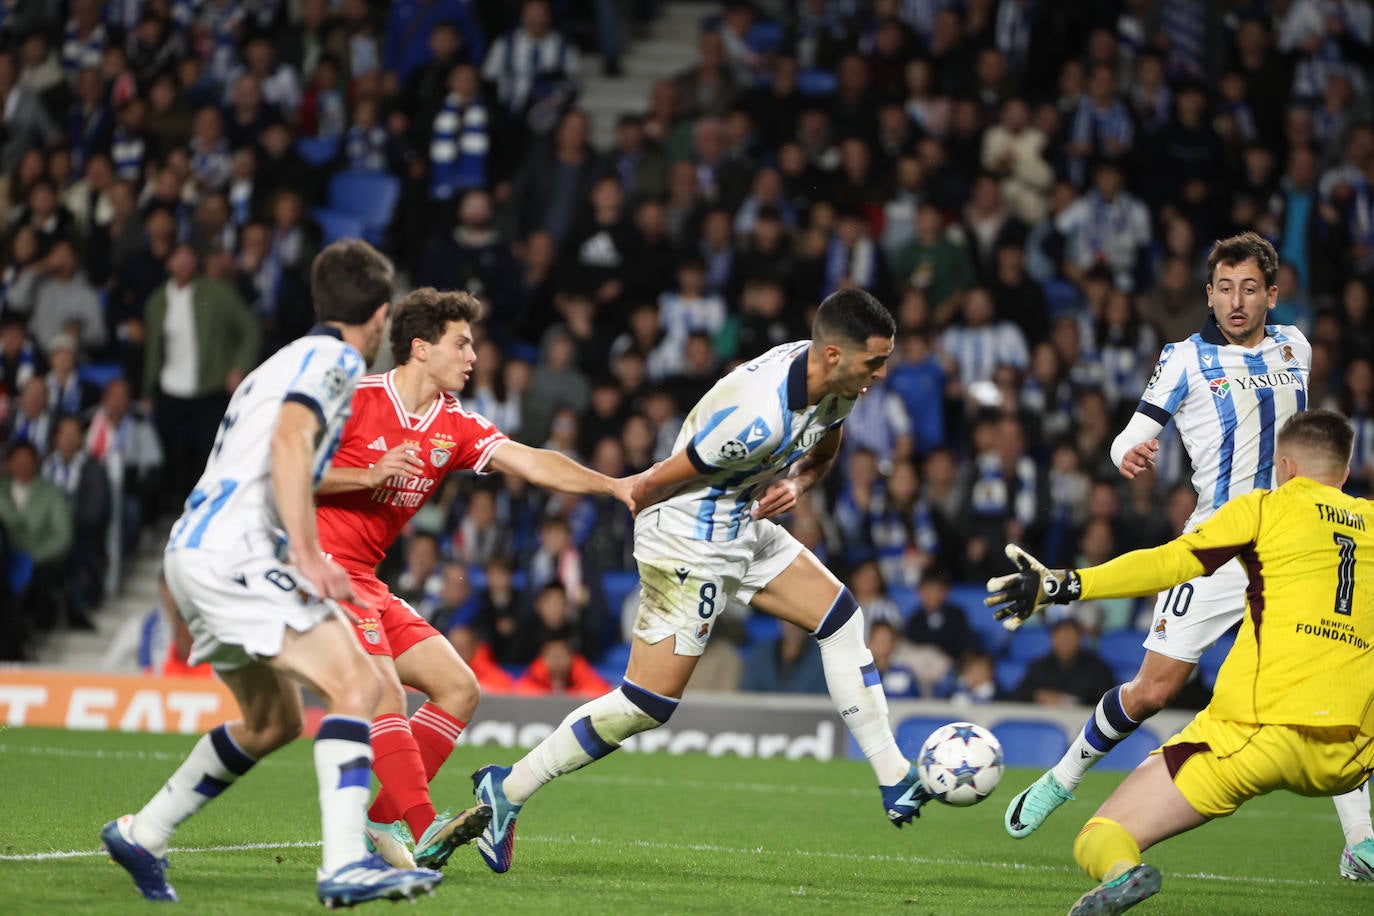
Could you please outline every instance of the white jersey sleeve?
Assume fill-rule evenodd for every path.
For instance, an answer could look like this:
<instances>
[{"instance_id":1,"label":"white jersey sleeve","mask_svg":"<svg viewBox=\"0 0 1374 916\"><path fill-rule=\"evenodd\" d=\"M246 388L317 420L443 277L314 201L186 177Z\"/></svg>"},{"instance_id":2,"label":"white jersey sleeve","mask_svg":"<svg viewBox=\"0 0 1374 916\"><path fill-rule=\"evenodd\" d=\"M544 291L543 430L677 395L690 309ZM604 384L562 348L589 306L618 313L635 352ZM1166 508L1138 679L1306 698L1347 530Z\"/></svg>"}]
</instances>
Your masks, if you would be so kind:
<instances>
[{"instance_id":1,"label":"white jersey sleeve","mask_svg":"<svg viewBox=\"0 0 1374 916\"><path fill-rule=\"evenodd\" d=\"M1171 343L1164 346L1137 408L1137 412L1144 414L1159 423L1162 429L1179 410L1188 394L1191 381L1188 370L1195 358L1195 347L1189 339L1178 343Z\"/></svg>"},{"instance_id":2,"label":"white jersey sleeve","mask_svg":"<svg viewBox=\"0 0 1374 916\"><path fill-rule=\"evenodd\" d=\"M280 520L271 486L271 443L283 403L292 402L307 406L315 415L320 428L312 461L313 483L318 485L334 453L350 411L352 394L366 367L360 353L341 339L333 328L322 327L282 348L243 380L233 395L222 420L207 464L171 534L167 549L239 549L245 536L262 535L280 538Z\"/></svg>"}]
</instances>

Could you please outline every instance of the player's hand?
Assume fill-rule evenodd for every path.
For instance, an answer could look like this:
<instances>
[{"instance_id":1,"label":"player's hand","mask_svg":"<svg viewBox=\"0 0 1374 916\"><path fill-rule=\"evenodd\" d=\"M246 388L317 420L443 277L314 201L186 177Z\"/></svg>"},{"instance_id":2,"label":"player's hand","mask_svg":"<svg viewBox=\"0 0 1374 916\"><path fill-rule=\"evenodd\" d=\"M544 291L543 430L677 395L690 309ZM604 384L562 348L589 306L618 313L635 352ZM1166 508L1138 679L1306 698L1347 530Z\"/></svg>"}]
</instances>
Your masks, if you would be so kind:
<instances>
[{"instance_id":1,"label":"player's hand","mask_svg":"<svg viewBox=\"0 0 1374 916\"><path fill-rule=\"evenodd\" d=\"M643 473L610 480L611 494L628 508L632 516L636 513L636 502L633 494L637 482Z\"/></svg>"},{"instance_id":2,"label":"player's hand","mask_svg":"<svg viewBox=\"0 0 1374 916\"><path fill-rule=\"evenodd\" d=\"M1120 468L1120 473L1127 479L1134 479L1137 475L1153 468L1160 446L1159 439L1151 439L1133 447L1124 454Z\"/></svg>"},{"instance_id":3,"label":"player's hand","mask_svg":"<svg viewBox=\"0 0 1374 916\"><path fill-rule=\"evenodd\" d=\"M791 477L773 482L756 502L751 515L756 520L767 519L790 511L796 504L803 490L799 482Z\"/></svg>"},{"instance_id":4,"label":"player's hand","mask_svg":"<svg viewBox=\"0 0 1374 916\"><path fill-rule=\"evenodd\" d=\"M338 602L349 602L367 609L356 599L350 578L345 570L334 561L318 551L293 551L292 560L302 576L314 586L314 592L317 597Z\"/></svg>"},{"instance_id":5,"label":"player's hand","mask_svg":"<svg viewBox=\"0 0 1374 916\"><path fill-rule=\"evenodd\" d=\"M1081 585L1077 572L1070 570L1050 570L1036 558L1015 544L1008 544L1005 549L1006 556L1014 563L1018 571L1009 575L989 579L987 583L988 596L984 600L985 605L994 609L994 615L1009 630L1017 630L1024 621L1052 603L1067 604L1081 593Z\"/></svg>"},{"instance_id":6,"label":"player's hand","mask_svg":"<svg viewBox=\"0 0 1374 916\"><path fill-rule=\"evenodd\" d=\"M413 445L403 444L389 449L370 469L369 485L374 488L381 486L390 478L394 476L409 478L420 476L424 470L424 463L417 455Z\"/></svg>"}]
</instances>

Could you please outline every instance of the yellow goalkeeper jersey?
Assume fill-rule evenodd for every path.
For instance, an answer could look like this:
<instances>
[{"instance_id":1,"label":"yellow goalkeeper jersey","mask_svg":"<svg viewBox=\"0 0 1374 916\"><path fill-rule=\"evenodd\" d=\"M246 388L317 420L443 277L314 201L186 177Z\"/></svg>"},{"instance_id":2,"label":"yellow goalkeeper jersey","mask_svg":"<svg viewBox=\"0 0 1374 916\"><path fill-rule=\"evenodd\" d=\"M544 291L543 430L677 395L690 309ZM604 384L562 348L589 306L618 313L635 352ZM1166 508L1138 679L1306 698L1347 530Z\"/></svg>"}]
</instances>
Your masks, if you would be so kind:
<instances>
[{"instance_id":1,"label":"yellow goalkeeper jersey","mask_svg":"<svg viewBox=\"0 0 1374 916\"><path fill-rule=\"evenodd\" d=\"M1083 599L1133 596L1157 592L1215 569L1237 556L1248 573L1247 610L1234 646L1218 673L1210 709L1213 716L1240 722L1312 726L1352 726L1374 736L1374 504L1308 478L1296 477L1274 491L1256 490L1229 501L1198 528L1160 547L1132 552L1097 567L1080 570Z\"/></svg>"}]
</instances>

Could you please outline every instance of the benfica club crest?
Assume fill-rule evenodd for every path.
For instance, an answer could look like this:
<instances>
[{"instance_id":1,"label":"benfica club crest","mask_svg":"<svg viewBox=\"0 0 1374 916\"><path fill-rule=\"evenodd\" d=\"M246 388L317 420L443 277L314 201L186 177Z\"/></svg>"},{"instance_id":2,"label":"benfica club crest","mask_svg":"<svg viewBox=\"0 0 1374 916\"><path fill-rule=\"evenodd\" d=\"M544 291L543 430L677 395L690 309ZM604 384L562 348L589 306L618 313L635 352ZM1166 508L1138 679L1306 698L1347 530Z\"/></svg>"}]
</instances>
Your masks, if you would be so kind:
<instances>
[{"instance_id":1,"label":"benfica club crest","mask_svg":"<svg viewBox=\"0 0 1374 916\"><path fill-rule=\"evenodd\" d=\"M442 468L449 462L456 443L452 440L444 438L431 438L430 462L436 468Z\"/></svg>"}]
</instances>

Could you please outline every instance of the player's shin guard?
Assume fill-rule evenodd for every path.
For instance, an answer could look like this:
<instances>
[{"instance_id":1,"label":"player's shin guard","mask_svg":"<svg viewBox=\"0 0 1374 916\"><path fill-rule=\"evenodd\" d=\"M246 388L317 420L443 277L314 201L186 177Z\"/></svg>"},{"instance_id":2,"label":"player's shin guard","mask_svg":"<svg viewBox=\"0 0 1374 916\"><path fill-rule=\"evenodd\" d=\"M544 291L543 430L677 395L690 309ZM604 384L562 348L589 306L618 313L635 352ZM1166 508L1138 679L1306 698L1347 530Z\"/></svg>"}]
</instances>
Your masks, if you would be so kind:
<instances>
[{"instance_id":1,"label":"player's shin guard","mask_svg":"<svg viewBox=\"0 0 1374 916\"><path fill-rule=\"evenodd\" d=\"M1110 880L1141 863L1140 850L1134 838L1116 821L1102 817L1094 817L1085 824L1075 840L1073 848L1075 860L1086 873L1098 881Z\"/></svg>"},{"instance_id":2,"label":"player's shin guard","mask_svg":"<svg viewBox=\"0 0 1374 916\"><path fill-rule=\"evenodd\" d=\"M367 799L370 791L372 753L369 738L369 724L364 720L348 716L330 715L322 719L314 744L314 759L319 785L319 798L321 810L324 872L330 873L364 858L367 854L364 830Z\"/></svg>"},{"instance_id":3,"label":"player's shin guard","mask_svg":"<svg viewBox=\"0 0 1374 916\"><path fill-rule=\"evenodd\" d=\"M373 755L372 768L381 783L381 788L368 811L369 820L382 824L388 824L404 818L413 836L419 837L434 820L435 810L428 792L428 782L419 748L405 717L395 712L375 717L371 725L370 732Z\"/></svg>"},{"instance_id":4,"label":"player's shin guard","mask_svg":"<svg viewBox=\"0 0 1374 916\"><path fill-rule=\"evenodd\" d=\"M504 782L504 794L514 804L521 805L541 786L557 777L576 770L611 753L632 735L655 728L667 722L678 705L677 700L656 694L626 680L621 687L587 703L570 713L551 734L514 765Z\"/></svg>"},{"instance_id":5,"label":"player's shin guard","mask_svg":"<svg viewBox=\"0 0 1374 916\"><path fill-rule=\"evenodd\" d=\"M1122 687L1118 685L1104 694L1075 740L1051 771L1065 791L1072 792L1092 766L1138 728L1139 723L1126 714L1120 696Z\"/></svg>"},{"instance_id":6,"label":"player's shin guard","mask_svg":"<svg viewBox=\"0 0 1374 916\"><path fill-rule=\"evenodd\" d=\"M1371 815L1367 783L1350 792L1333 798L1346 840L1346 845L1352 848L1367 840L1374 839L1374 827L1371 823Z\"/></svg>"},{"instance_id":7,"label":"player's shin guard","mask_svg":"<svg viewBox=\"0 0 1374 916\"><path fill-rule=\"evenodd\" d=\"M230 737L227 726L221 725L202 736L180 767L173 773L164 786L135 816L131 832L133 841L158 857L165 856L170 839L179 825L227 788L254 765L255 759L246 754Z\"/></svg>"},{"instance_id":8,"label":"player's shin guard","mask_svg":"<svg viewBox=\"0 0 1374 916\"><path fill-rule=\"evenodd\" d=\"M850 591L843 587L826 616L814 633L821 651L823 669L831 698L853 737L872 765L880 785L894 785L908 773L909 763L899 750L890 726L887 702L873 658L864 641L863 615Z\"/></svg>"}]
</instances>

